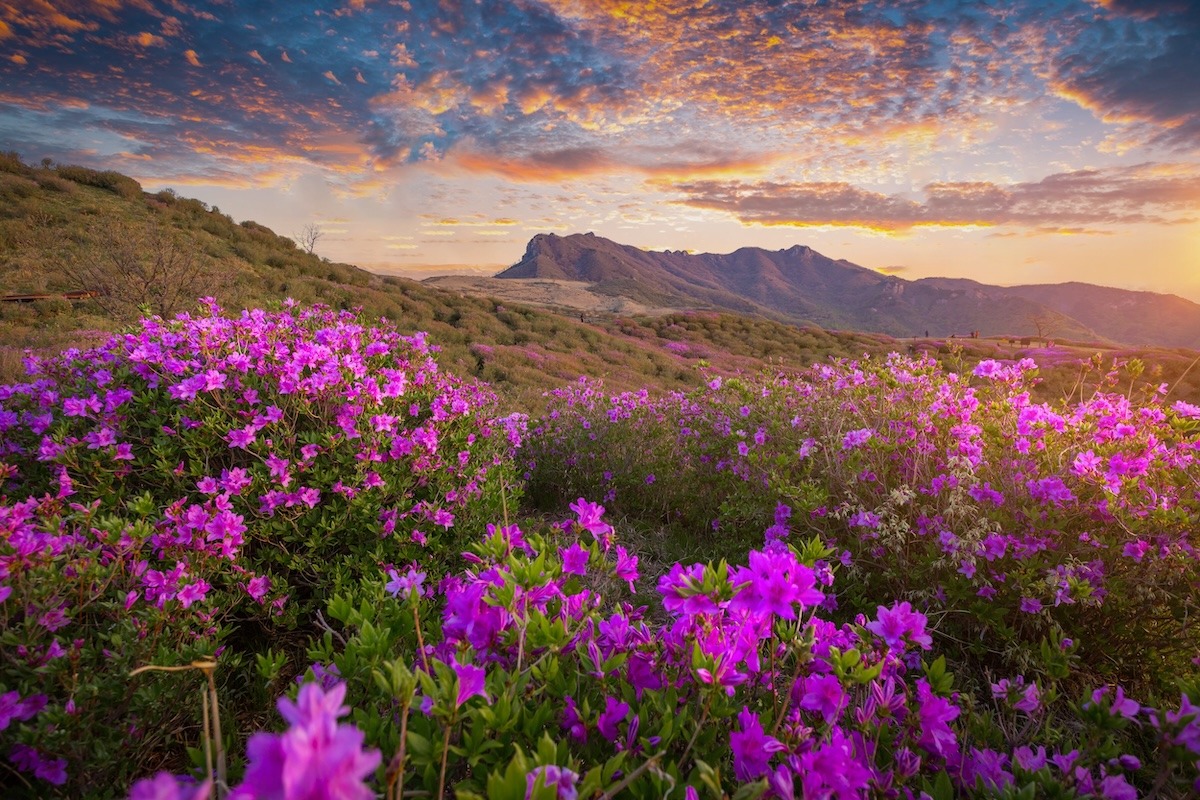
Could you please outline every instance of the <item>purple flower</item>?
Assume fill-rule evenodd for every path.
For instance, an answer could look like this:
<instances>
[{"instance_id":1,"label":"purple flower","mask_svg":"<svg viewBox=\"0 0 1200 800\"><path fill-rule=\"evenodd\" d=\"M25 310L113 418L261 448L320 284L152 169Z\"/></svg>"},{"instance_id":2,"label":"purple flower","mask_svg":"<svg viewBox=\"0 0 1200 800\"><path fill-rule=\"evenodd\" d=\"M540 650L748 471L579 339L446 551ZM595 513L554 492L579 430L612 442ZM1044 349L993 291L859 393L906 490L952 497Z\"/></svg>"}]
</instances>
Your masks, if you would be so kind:
<instances>
[{"instance_id":1,"label":"purple flower","mask_svg":"<svg viewBox=\"0 0 1200 800\"><path fill-rule=\"evenodd\" d=\"M660 577L657 586L659 593L663 595L663 604L665 609L672 614L692 615L714 613L718 610L715 602L701 590L705 570L703 564L694 564L685 568L677 562L672 566L667 574Z\"/></svg>"},{"instance_id":2,"label":"purple flower","mask_svg":"<svg viewBox=\"0 0 1200 800\"><path fill-rule=\"evenodd\" d=\"M605 696L605 710L600 714L597 724L597 730L610 742L616 741L618 734L617 725L626 718L630 711L629 705L610 696Z\"/></svg>"},{"instance_id":3,"label":"purple flower","mask_svg":"<svg viewBox=\"0 0 1200 800\"><path fill-rule=\"evenodd\" d=\"M14 690L0 696L0 731L6 730L13 720L20 721L28 720L38 713L48 703L45 695L34 695L22 701L18 692Z\"/></svg>"},{"instance_id":4,"label":"purple flower","mask_svg":"<svg viewBox=\"0 0 1200 800\"><path fill-rule=\"evenodd\" d=\"M918 612L913 611L909 602L905 601L895 605L890 609L883 606L877 606L877 620L867 623L866 628L884 641L893 650L904 650L904 638L926 650L931 648L932 639L925 631L926 617Z\"/></svg>"},{"instance_id":5,"label":"purple flower","mask_svg":"<svg viewBox=\"0 0 1200 800\"><path fill-rule=\"evenodd\" d=\"M956 736L948 724L959 716L960 710L945 699L934 695L928 682L922 677L917 683L920 727L921 731L918 743L929 752L946 757L957 751L957 741Z\"/></svg>"},{"instance_id":6,"label":"purple flower","mask_svg":"<svg viewBox=\"0 0 1200 800\"><path fill-rule=\"evenodd\" d=\"M559 800L576 800L577 796L576 784L579 778L578 774L568 768L555 765L537 766L526 775L526 800L531 800L537 788L549 788L553 787L556 791L555 797Z\"/></svg>"},{"instance_id":7,"label":"purple flower","mask_svg":"<svg viewBox=\"0 0 1200 800\"><path fill-rule=\"evenodd\" d=\"M1190 403L1181 400L1174 403L1172 407L1176 412L1182 416L1192 418L1200 418L1200 407Z\"/></svg>"},{"instance_id":8,"label":"purple flower","mask_svg":"<svg viewBox=\"0 0 1200 800\"><path fill-rule=\"evenodd\" d=\"M842 442L842 449L847 450L859 447L867 443L873 436L875 432L872 428L863 428L850 431L844 435Z\"/></svg>"},{"instance_id":9,"label":"purple flower","mask_svg":"<svg viewBox=\"0 0 1200 800\"><path fill-rule=\"evenodd\" d=\"M589 558L590 552L577 542L567 548L558 550L562 561L562 570L564 574L585 575Z\"/></svg>"},{"instance_id":10,"label":"purple flower","mask_svg":"<svg viewBox=\"0 0 1200 800\"><path fill-rule=\"evenodd\" d=\"M256 431L252 425L241 429L234 429L229 431L227 438L230 448L248 449L250 445L254 443L256 438Z\"/></svg>"},{"instance_id":11,"label":"purple flower","mask_svg":"<svg viewBox=\"0 0 1200 800\"><path fill-rule=\"evenodd\" d=\"M34 748L27 745L18 743L13 746L9 754L9 759L20 771L33 773L35 777L55 785L62 785L67 782L66 759L58 759L48 758Z\"/></svg>"},{"instance_id":12,"label":"purple flower","mask_svg":"<svg viewBox=\"0 0 1200 800\"><path fill-rule=\"evenodd\" d=\"M261 604L264 598L270 589L271 583L270 578L266 576L257 576L250 580L246 586L246 590L250 597Z\"/></svg>"},{"instance_id":13,"label":"purple flower","mask_svg":"<svg viewBox=\"0 0 1200 800\"><path fill-rule=\"evenodd\" d=\"M1126 697L1122 686L1117 685L1108 713L1131 719L1137 715L1141 708L1140 704L1134 700ZM1108 687L1095 689L1092 695L1092 702L1098 704L1106 697L1109 691Z\"/></svg>"},{"instance_id":14,"label":"purple flower","mask_svg":"<svg viewBox=\"0 0 1200 800\"><path fill-rule=\"evenodd\" d=\"M485 689L485 683L486 673L484 669L470 664L460 664L456 659L450 664L457 676L458 689L456 699L456 706L461 706L469 699L474 696L481 696L488 699Z\"/></svg>"},{"instance_id":15,"label":"purple flower","mask_svg":"<svg viewBox=\"0 0 1200 800\"><path fill-rule=\"evenodd\" d=\"M587 730L585 722L579 712L577 704L572 696L568 695L565 698L565 705L560 724L572 739L580 743L585 743L587 738Z\"/></svg>"},{"instance_id":16,"label":"purple flower","mask_svg":"<svg viewBox=\"0 0 1200 800\"><path fill-rule=\"evenodd\" d=\"M413 565L402 576L394 569L388 570L388 575L391 580L386 584L385 589L394 597L402 597L406 600L414 596L419 597L423 595L422 585L427 573L417 571Z\"/></svg>"},{"instance_id":17,"label":"purple flower","mask_svg":"<svg viewBox=\"0 0 1200 800\"><path fill-rule=\"evenodd\" d=\"M819 712L827 723L832 724L844 707L846 699L846 694L836 675L828 674L821 676L811 676L803 680L804 692L799 705L802 709Z\"/></svg>"},{"instance_id":18,"label":"purple flower","mask_svg":"<svg viewBox=\"0 0 1200 800\"><path fill-rule=\"evenodd\" d=\"M617 558L615 572L618 578L627 581L630 591L634 591L635 588L634 583L639 577L637 569L638 556L629 554L623 546L617 546Z\"/></svg>"},{"instance_id":19,"label":"purple flower","mask_svg":"<svg viewBox=\"0 0 1200 800\"><path fill-rule=\"evenodd\" d=\"M740 781L750 781L765 775L769 768L769 762L774 753L785 750L786 746L776 739L766 734L757 715L744 706L738 717L739 729L732 732L730 736L730 744L733 755L735 776Z\"/></svg>"},{"instance_id":20,"label":"purple flower","mask_svg":"<svg viewBox=\"0 0 1200 800\"><path fill-rule=\"evenodd\" d=\"M208 800L211 796L212 784L210 780L198 785L193 783L183 783L171 773L161 772L154 777L140 780L134 784L130 791L129 800Z\"/></svg>"},{"instance_id":21,"label":"purple flower","mask_svg":"<svg viewBox=\"0 0 1200 800\"><path fill-rule=\"evenodd\" d=\"M259 733L251 737L247 747L248 764L244 781L230 796L231 800L368 800L375 795L364 781L380 763L381 757L378 750L363 750L364 735L357 727L336 721L350 711L342 704L345 694L345 684L339 684L327 692L317 685L310 683L303 686L295 703L284 697L278 701L279 711L291 725L283 734Z\"/></svg>"},{"instance_id":22,"label":"purple flower","mask_svg":"<svg viewBox=\"0 0 1200 800\"><path fill-rule=\"evenodd\" d=\"M603 506L587 501L581 497L569 506L570 510L577 515L577 521L580 526L591 533L594 538L604 544L608 542L613 528L601 519L605 510Z\"/></svg>"},{"instance_id":23,"label":"purple flower","mask_svg":"<svg viewBox=\"0 0 1200 800\"><path fill-rule=\"evenodd\" d=\"M796 619L796 604L803 608L819 604L824 598L824 594L816 588L816 577L811 569L797 561L789 549L774 549L770 551L750 551L747 566L738 568L731 582L742 587L730 603L730 610L745 610L755 614L764 615L772 614L783 619Z\"/></svg>"},{"instance_id":24,"label":"purple flower","mask_svg":"<svg viewBox=\"0 0 1200 800\"><path fill-rule=\"evenodd\" d=\"M1100 796L1109 800L1137 800L1138 794L1134 787L1130 786L1123 775L1108 775L1101 780L1099 788Z\"/></svg>"},{"instance_id":25,"label":"purple flower","mask_svg":"<svg viewBox=\"0 0 1200 800\"><path fill-rule=\"evenodd\" d=\"M993 696L998 699L1003 699L1015 709L1031 714L1037 711L1040 707L1040 693L1036 683L1025 684L1024 676L1018 676L1014 679L1003 679L997 683L991 685Z\"/></svg>"},{"instance_id":26,"label":"purple flower","mask_svg":"<svg viewBox=\"0 0 1200 800\"><path fill-rule=\"evenodd\" d=\"M201 578L192 583L180 588L177 594L177 598L181 603L184 608L188 608L195 602L203 601L210 587L208 583Z\"/></svg>"},{"instance_id":27,"label":"purple flower","mask_svg":"<svg viewBox=\"0 0 1200 800\"><path fill-rule=\"evenodd\" d=\"M1047 753L1044 746L1039 746L1036 752L1027 746L1022 746L1015 749L1013 753L1014 762L1022 769L1030 772L1034 772L1043 768L1047 763Z\"/></svg>"}]
</instances>

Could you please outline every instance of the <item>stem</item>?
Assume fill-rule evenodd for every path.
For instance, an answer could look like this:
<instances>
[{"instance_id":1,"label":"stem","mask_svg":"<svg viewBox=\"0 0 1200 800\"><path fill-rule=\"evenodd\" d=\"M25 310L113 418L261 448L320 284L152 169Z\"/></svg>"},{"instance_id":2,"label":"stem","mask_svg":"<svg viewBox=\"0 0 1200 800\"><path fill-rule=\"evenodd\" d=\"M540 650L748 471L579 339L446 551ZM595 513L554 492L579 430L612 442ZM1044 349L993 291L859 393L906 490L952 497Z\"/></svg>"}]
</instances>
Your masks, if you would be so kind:
<instances>
[{"instance_id":1,"label":"stem","mask_svg":"<svg viewBox=\"0 0 1200 800\"><path fill-rule=\"evenodd\" d=\"M443 740L443 750L440 768L439 784L437 796L440 800L445 797L445 780L448 758L448 751L451 732L456 719L457 709L455 711L445 729Z\"/></svg>"},{"instance_id":2,"label":"stem","mask_svg":"<svg viewBox=\"0 0 1200 800\"><path fill-rule=\"evenodd\" d=\"M208 677L210 701L213 713L213 730L216 746L216 762L217 776L216 783L218 800L224 797L228 789L227 780L226 761L219 712L217 693L214 676L215 663L203 670Z\"/></svg>"},{"instance_id":3,"label":"stem","mask_svg":"<svg viewBox=\"0 0 1200 800\"><path fill-rule=\"evenodd\" d=\"M700 719L697 723L694 731L684 750L681 754L678 760L678 764L682 766L691 749L698 738L700 732L707 721L711 706L712 700L712 696L710 693L707 699Z\"/></svg>"},{"instance_id":4,"label":"stem","mask_svg":"<svg viewBox=\"0 0 1200 800\"><path fill-rule=\"evenodd\" d=\"M409 697L404 704L402 711L402 716L399 746L386 771L386 800L400 800L403 796L404 772L404 764L406 757L406 739L411 697Z\"/></svg>"},{"instance_id":5,"label":"stem","mask_svg":"<svg viewBox=\"0 0 1200 800\"><path fill-rule=\"evenodd\" d=\"M661 759L664 753L659 752L644 762L618 784L605 792L598 800L610 800L614 797L635 780L656 762Z\"/></svg>"},{"instance_id":6,"label":"stem","mask_svg":"<svg viewBox=\"0 0 1200 800\"><path fill-rule=\"evenodd\" d=\"M1176 381L1172 382L1167 392L1163 397L1164 402L1177 385L1181 384L1184 378L1200 360L1200 356L1198 356L1185 370Z\"/></svg>"},{"instance_id":7,"label":"stem","mask_svg":"<svg viewBox=\"0 0 1200 800\"><path fill-rule=\"evenodd\" d=\"M770 646L771 674L772 706L773 714L777 720L776 726L780 718L778 705L779 701L777 680L776 657L776 636L774 626L772 623L772 631L769 646Z\"/></svg>"},{"instance_id":8,"label":"stem","mask_svg":"<svg viewBox=\"0 0 1200 800\"><path fill-rule=\"evenodd\" d=\"M207 691L202 689L203 742L205 759L206 773L206 778L212 780L214 773L209 703L209 697Z\"/></svg>"},{"instance_id":9,"label":"stem","mask_svg":"<svg viewBox=\"0 0 1200 800\"><path fill-rule=\"evenodd\" d=\"M419 604L415 602L411 604L414 618L415 630L423 667L427 674L431 674L429 663L425 648L419 615Z\"/></svg>"},{"instance_id":10,"label":"stem","mask_svg":"<svg viewBox=\"0 0 1200 800\"><path fill-rule=\"evenodd\" d=\"M792 691L790 687L785 698L783 709L776 718L771 734L773 737L777 734L781 726L789 711L792 700ZM789 687L794 686L804 665L797 658L795 668L793 672L789 683Z\"/></svg>"}]
</instances>

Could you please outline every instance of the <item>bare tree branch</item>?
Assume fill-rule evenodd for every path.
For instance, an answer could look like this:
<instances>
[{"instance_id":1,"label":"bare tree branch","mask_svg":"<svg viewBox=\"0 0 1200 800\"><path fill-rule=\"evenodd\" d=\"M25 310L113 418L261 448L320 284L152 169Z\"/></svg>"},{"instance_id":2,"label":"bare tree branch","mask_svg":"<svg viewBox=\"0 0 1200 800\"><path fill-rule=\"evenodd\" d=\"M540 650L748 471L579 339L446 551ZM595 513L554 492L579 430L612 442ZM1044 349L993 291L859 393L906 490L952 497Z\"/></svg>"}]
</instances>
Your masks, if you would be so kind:
<instances>
[{"instance_id":1,"label":"bare tree branch","mask_svg":"<svg viewBox=\"0 0 1200 800\"><path fill-rule=\"evenodd\" d=\"M325 234L318 224L314 223L309 223L297 234L293 238L302 249L309 254L314 254L317 243Z\"/></svg>"},{"instance_id":2,"label":"bare tree branch","mask_svg":"<svg viewBox=\"0 0 1200 800\"><path fill-rule=\"evenodd\" d=\"M89 236L96 245L86 251L94 257L74 255L64 260L63 270L79 289L100 292L96 300L108 313L120 318L132 318L145 310L168 318L183 310L205 291L205 281L209 273L207 259L183 241L167 227L155 221L144 224L122 221L110 221L89 229Z\"/></svg>"}]
</instances>

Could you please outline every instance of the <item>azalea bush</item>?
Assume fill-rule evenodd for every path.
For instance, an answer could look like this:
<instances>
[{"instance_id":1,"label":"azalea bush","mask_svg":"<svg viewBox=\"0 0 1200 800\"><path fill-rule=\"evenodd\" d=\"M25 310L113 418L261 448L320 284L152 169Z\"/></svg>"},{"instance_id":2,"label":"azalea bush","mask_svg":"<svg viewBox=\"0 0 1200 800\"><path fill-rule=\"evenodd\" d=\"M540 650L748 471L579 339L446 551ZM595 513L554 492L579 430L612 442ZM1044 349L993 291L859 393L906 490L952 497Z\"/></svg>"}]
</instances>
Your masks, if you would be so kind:
<instances>
[{"instance_id":1,"label":"azalea bush","mask_svg":"<svg viewBox=\"0 0 1200 800\"><path fill-rule=\"evenodd\" d=\"M631 606L626 582L639 580L637 560L622 549L600 506L580 499L563 526L539 532L497 523L469 551L470 567L433 583L417 563L392 568L329 602L329 614L341 623L311 654L317 659L295 701L279 701L287 729L254 735L244 779L225 796L209 777L158 775L135 786L131 798L259 798L448 796L497 800L576 798L1057 797L1135 798L1140 790L1176 797L1196 788L1200 741L1194 686L1166 709L1146 708L1117 686L1100 687L1074 701L1058 696L1054 666L1070 662L1069 644L1048 655L1042 676L1006 676L980 694L960 693L933 646L926 616L900 601L839 626L827 619L838 565L817 539L787 545L777 540L749 553L745 564L678 564L657 580L654 608ZM1049 704L1061 705L1072 715L1069 725L1046 726Z\"/></svg>"},{"instance_id":2,"label":"azalea bush","mask_svg":"<svg viewBox=\"0 0 1200 800\"><path fill-rule=\"evenodd\" d=\"M329 596L376 574L382 564L420 556L432 571L449 568L471 532L520 497L510 458L520 435L519 420L499 420L490 392L441 373L423 334L405 335L389 323L365 324L353 315L316 308L251 311L229 318L211 304L200 315L150 320L96 349L30 362L27 382L0 388L0 749L20 779L60 786L65 795L118 790L156 761L179 759L195 733L196 684L165 673L128 674L142 665L178 666L216 658L228 713L226 733L263 719L273 695L304 666L311 638L329 625L320 614Z\"/></svg>"},{"instance_id":3,"label":"azalea bush","mask_svg":"<svg viewBox=\"0 0 1200 800\"><path fill-rule=\"evenodd\" d=\"M671 532L678 548L718 548L730 556L747 546L747 532L769 527L772 538L816 534L839 555L848 576L837 599L846 614L867 613L877 605L902 599L928 615L948 654L978 682L988 674L1024 670L1038 661L1042 639L1073 639L1091 680L1116 680L1148 690L1168 690L1175 676L1195 671L1200 629L1193 624L1200 573L1193 533L1200 508L1200 466L1196 462L1200 407L1161 399L1167 388L1138 399L1114 391L1116 372L1107 388L1080 402L1053 405L1031 401L1035 364L982 361L968 376L949 372L936 362L892 356L886 360L822 364L798 375L712 381L698 392L654 397L645 392L610 395L590 380L555 393L547 414L531 423L531 438L522 452L532 499L551 508L582 492L601 498L616 511Z\"/></svg>"}]
</instances>

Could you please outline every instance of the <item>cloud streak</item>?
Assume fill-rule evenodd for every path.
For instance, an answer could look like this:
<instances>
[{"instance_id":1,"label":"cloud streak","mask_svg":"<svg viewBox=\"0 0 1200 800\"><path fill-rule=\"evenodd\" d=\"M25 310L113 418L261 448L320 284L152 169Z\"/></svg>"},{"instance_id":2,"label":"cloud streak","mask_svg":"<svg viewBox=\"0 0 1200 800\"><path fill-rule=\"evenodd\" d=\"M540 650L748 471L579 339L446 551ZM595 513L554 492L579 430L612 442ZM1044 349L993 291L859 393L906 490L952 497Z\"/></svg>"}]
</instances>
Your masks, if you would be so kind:
<instances>
[{"instance_id":1,"label":"cloud streak","mask_svg":"<svg viewBox=\"0 0 1200 800\"><path fill-rule=\"evenodd\" d=\"M895 232L921 227L1015 226L1043 233L1084 233L1085 228L1135 224L1176 224L1194 221L1200 212L1200 171L1188 165L1147 164L1123 168L1075 171L1051 175L1039 181L1006 185L989 182L943 182L927 184L920 199L874 192L841 182L814 182L808 183L695 181L677 184L674 188L683 195L676 203L696 208L727 212L746 224L804 227L826 226L853 227Z\"/></svg>"}]
</instances>

